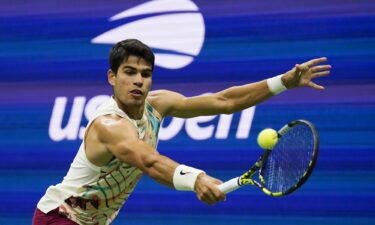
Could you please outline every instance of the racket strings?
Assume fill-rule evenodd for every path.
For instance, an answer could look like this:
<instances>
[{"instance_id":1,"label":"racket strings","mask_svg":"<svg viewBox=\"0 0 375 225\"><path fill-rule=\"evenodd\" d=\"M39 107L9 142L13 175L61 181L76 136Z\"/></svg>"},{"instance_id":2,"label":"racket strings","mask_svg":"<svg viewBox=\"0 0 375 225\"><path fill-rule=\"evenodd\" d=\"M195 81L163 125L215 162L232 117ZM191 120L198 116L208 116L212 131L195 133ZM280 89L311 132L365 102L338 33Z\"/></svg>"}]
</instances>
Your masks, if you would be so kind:
<instances>
[{"instance_id":1,"label":"racket strings","mask_svg":"<svg viewBox=\"0 0 375 225\"><path fill-rule=\"evenodd\" d=\"M310 127L305 124L298 124L287 132L279 141L269 156L263 168L262 173L265 182L265 186L272 192L285 192L294 187L302 178L309 167L310 161L312 157L314 145L313 136Z\"/></svg>"}]
</instances>

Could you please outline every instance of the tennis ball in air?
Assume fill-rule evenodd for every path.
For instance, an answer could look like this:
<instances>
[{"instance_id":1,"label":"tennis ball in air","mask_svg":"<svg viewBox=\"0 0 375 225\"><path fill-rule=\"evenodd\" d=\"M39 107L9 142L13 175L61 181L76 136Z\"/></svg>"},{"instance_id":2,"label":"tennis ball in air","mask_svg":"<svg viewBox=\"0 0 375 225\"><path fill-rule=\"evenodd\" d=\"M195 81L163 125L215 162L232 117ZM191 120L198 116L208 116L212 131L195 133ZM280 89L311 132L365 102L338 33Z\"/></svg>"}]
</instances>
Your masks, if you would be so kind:
<instances>
[{"instance_id":1,"label":"tennis ball in air","mask_svg":"<svg viewBox=\"0 0 375 225\"><path fill-rule=\"evenodd\" d=\"M274 129L268 128L263 130L259 133L257 140L259 146L264 149L270 150L274 147L278 140L278 136L277 132Z\"/></svg>"}]
</instances>

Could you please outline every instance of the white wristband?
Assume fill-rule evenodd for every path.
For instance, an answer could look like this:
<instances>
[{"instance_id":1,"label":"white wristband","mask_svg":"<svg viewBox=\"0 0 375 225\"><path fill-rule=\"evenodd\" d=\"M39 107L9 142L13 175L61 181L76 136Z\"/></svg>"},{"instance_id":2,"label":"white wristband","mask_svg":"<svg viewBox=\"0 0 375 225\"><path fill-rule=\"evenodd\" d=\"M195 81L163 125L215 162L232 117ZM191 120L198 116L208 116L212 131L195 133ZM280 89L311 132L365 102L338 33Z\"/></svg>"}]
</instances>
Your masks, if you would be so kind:
<instances>
[{"instance_id":1,"label":"white wristband","mask_svg":"<svg viewBox=\"0 0 375 225\"><path fill-rule=\"evenodd\" d=\"M187 191L194 191L195 183L198 176L200 174L205 172L201 170L181 164L175 169L173 177L173 183L176 190Z\"/></svg>"},{"instance_id":2,"label":"white wristband","mask_svg":"<svg viewBox=\"0 0 375 225\"><path fill-rule=\"evenodd\" d=\"M283 75L280 75L267 79L267 84L270 91L273 95L276 95L286 90L288 90L287 89L282 82L281 78L282 76Z\"/></svg>"}]
</instances>

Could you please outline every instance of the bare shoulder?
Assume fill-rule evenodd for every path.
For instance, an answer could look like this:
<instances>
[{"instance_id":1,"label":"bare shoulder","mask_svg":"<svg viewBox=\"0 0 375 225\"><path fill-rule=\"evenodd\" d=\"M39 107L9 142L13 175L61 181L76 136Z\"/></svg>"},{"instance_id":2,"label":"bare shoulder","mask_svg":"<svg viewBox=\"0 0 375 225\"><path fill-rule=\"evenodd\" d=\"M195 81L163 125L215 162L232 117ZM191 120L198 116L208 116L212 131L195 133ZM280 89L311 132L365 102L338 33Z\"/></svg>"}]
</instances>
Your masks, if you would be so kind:
<instances>
[{"instance_id":1,"label":"bare shoulder","mask_svg":"<svg viewBox=\"0 0 375 225\"><path fill-rule=\"evenodd\" d=\"M185 99L185 96L179 93L173 91L167 90L157 90L149 92L147 99L150 104L160 113L163 117L169 114L169 112L179 104L183 104L183 100Z\"/></svg>"},{"instance_id":2,"label":"bare shoulder","mask_svg":"<svg viewBox=\"0 0 375 225\"><path fill-rule=\"evenodd\" d=\"M184 96L176 92L168 90L162 89L161 90L157 90L151 91L149 92L148 97L147 99L151 102L152 101L157 101L158 99L165 98L172 98L176 96Z\"/></svg>"},{"instance_id":3,"label":"bare shoulder","mask_svg":"<svg viewBox=\"0 0 375 225\"><path fill-rule=\"evenodd\" d=\"M139 138L136 130L134 126L128 120L113 114L114 115L106 115L97 117L89 128L88 128L85 139L86 153L88 160L92 163L97 166L102 166L107 164L112 159L115 154L116 146L120 146L123 141L135 140Z\"/></svg>"},{"instance_id":4,"label":"bare shoulder","mask_svg":"<svg viewBox=\"0 0 375 225\"><path fill-rule=\"evenodd\" d=\"M137 131L133 124L128 120L119 116L114 114L109 114L111 115L104 115L99 117L93 122L92 127L97 133L101 141L104 142L114 141L118 138L127 138L138 137Z\"/></svg>"}]
</instances>

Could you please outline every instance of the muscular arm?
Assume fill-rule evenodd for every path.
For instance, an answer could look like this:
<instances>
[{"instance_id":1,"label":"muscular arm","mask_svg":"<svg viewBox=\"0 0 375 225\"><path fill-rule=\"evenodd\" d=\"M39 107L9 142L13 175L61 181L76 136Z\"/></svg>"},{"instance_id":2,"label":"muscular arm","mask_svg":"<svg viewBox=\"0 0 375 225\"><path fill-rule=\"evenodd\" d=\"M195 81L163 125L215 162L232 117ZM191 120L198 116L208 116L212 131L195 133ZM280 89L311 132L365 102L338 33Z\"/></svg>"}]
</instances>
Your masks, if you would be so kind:
<instances>
[{"instance_id":1,"label":"muscular arm","mask_svg":"<svg viewBox=\"0 0 375 225\"><path fill-rule=\"evenodd\" d=\"M151 147L144 142L138 139L138 134L134 126L130 122L125 119L119 118L113 116L100 118L100 120L96 122L95 127L98 131L98 136L108 151L120 160L130 165L138 168L157 181L168 186L173 187L173 172L179 164L171 159L159 154L156 150Z\"/></svg>"},{"instance_id":2,"label":"muscular arm","mask_svg":"<svg viewBox=\"0 0 375 225\"><path fill-rule=\"evenodd\" d=\"M184 118L188 118L206 115L229 114L248 108L271 97L272 95L268 88L266 81L265 80L260 82L248 84L240 86L235 86L216 93L199 96L187 97L175 92L165 90L155 91L150 94L150 102L154 102L154 107L164 116L172 116Z\"/></svg>"},{"instance_id":3,"label":"muscular arm","mask_svg":"<svg viewBox=\"0 0 375 225\"><path fill-rule=\"evenodd\" d=\"M156 91L149 94L149 100L158 111L164 116L172 116L186 118L198 116L222 114L230 114L248 108L266 100L273 96L269 88L266 80L264 80L259 82L247 84L240 86L234 86L216 93L201 96L187 97L184 96L175 92L163 90L161 91ZM298 64L290 70L285 73L281 76L282 83L289 89L298 87L307 86L317 89L324 89L324 87L315 84L312 80L318 77L329 75L331 66L329 65L317 65L326 61L326 58L318 58L306 62L302 64Z\"/></svg>"},{"instance_id":4,"label":"muscular arm","mask_svg":"<svg viewBox=\"0 0 375 225\"><path fill-rule=\"evenodd\" d=\"M97 131L97 135L100 139L100 143L104 145L109 154L113 155L120 160L130 165L138 168L158 182L173 188L174 187L173 176L176 169L180 164L169 158L160 154L154 149L141 140L138 139L138 134L134 126L127 120L113 115L100 117L95 121L93 129ZM222 182L203 173L197 176L199 177L195 180L194 190L197 194L198 199L208 204L212 204L224 199L224 194L220 192L216 185Z\"/></svg>"}]
</instances>

